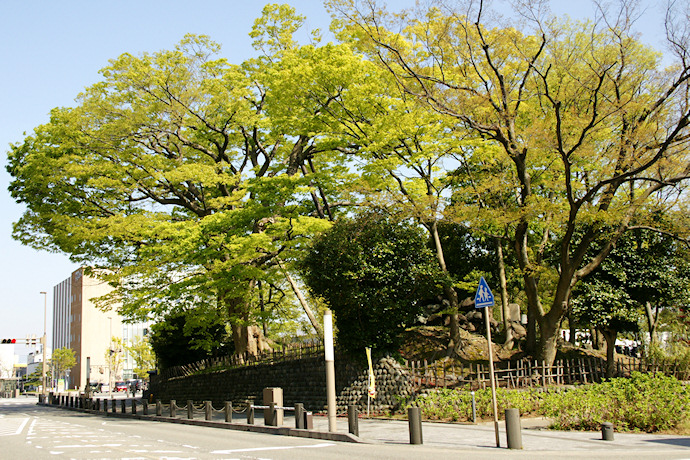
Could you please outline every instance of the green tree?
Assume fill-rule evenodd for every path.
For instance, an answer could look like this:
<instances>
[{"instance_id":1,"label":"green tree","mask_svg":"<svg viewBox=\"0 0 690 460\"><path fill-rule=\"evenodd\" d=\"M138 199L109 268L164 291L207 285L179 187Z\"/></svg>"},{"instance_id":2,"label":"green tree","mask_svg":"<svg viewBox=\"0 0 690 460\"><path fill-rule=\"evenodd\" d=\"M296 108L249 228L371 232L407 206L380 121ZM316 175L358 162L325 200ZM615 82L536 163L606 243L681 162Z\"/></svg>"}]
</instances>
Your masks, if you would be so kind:
<instances>
[{"instance_id":1,"label":"green tree","mask_svg":"<svg viewBox=\"0 0 690 460\"><path fill-rule=\"evenodd\" d=\"M156 365L155 356L152 348L149 342L149 338L136 338L131 344L126 346L126 350L132 357L134 361L134 366L133 373L142 378L142 376L146 376L147 372L155 369Z\"/></svg>"},{"instance_id":2,"label":"green tree","mask_svg":"<svg viewBox=\"0 0 690 460\"><path fill-rule=\"evenodd\" d=\"M614 353L615 341L618 333L624 331L637 331L640 319L646 315L651 339L653 343L659 310L664 309L677 310L678 306L687 305L689 299L690 277L686 249L670 236L643 229L635 229L620 238L615 248L606 260L577 286L573 293L572 306L574 315L580 323L588 324L600 330L605 338L607 346L607 377L612 377L615 369Z\"/></svg>"},{"instance_id":3,"label":"green tree","mask_svg":"<svg viewBox=\"0 0 690 460\"><path fill-rule=\"evenodd\" d=\"M74 352L71 348L67 347L63 347L52 351L51 363L56 376L60 377L64 375L65 371L72 368L76 364L76 360Z\"/></svg>"},{"instance_id":4,"label":"green tree","mask_svg":"<svg viewBox=\"0 0 690 460\"><path fill-rule=\"evenodd\" d=\"M512 199L495 208L470 197L478 195L474 187L455 191L470 195L457 201L452 214L472 228L505 224L523 279L529 317L539 325L538 357L552 363L555 358L557 334L574 286L602 263L633 222L643 226L654 207L668 207L679 216L678 222L687 223L687 185L690 169L686 144L690 123L690 101L686 90L690 75L688 24L670 14L666 26L676 64L662 69L660 54L639 43L633 30L632 12L627 2L620 2L620 12L603 15L600 21L578 23L545 17L539 3L517 5L524 22L498 25L488 22L494 17L484 1L454 10L438 2L419 14L391 14L372 1L330 0L329 5L336 12L341 39L349 40L390 71L404 91L432 109L455 120L446 129L464 131L478 143L479 148L469 151L471 155L492 153L499 163L511 167L504 176L483 175L476 184L485 190L503 181ZM606 228L605 242L592 257L587 254ZM551 251L557 254L555 266L544 256Z\"/></svg>"},{"instance_id":5,"label":"green tree","mask_svg":"<svg viewBox=\"0 0 690 460\"><path fill-rule=\"evenodd\" d=\"M432 299L443 291L439 281L444 279L432 252L426 246L426 239L418 227L404 222L398 222L379 213L370 213L352 220L346 219L339 220L328 232L317 238L303 262L303 277L312 292L324 298L334 313L338 330L337 341L340 348L351 354L361 354L365 347L371 347L381 353L399 351L400 333L413 324L422 312L423 300Z\"/></svg>"},{"instance_id":6,"label":"green tree","mask_svg":"<svg viewBox=\"0 0 690 460\"><path fill-rule=\"evenodd\" d=\"M52 110L50 123L40 127L10 150L8 169L14 178L10 187L13 197L28 209L14 227L14 237L35 248L68 253L74 261L109 269L99 273L117 289L102 304L121 302L121 314L129 318L159 317L210 302L220 307L232 328L236 352L257 353L268 346L260 328L259 284L268 285L292 272L294 259L307 238L327 228L339 204L349 202L341 196L341 186L350 180L341 148L345 143L332 136L328 122L355 78L366 78L357 72L361 61L346 45L297 46L290 33L304 21L291 7L268 5L252 30L256 46L267 54L235 66L219 56L219 46L205 37L188 36L173 50L135 56L123 54L101 72L103 79L80 94L77 107Z\"/></svg>"},{"instance_id":7,"label":"green tree","mask_svg":"<svg viewBox=\"0 0 690 460\"><path fill-rule=\"evenodd\" d=\"M189 364L206 358L230 355L232 351L231 339L228 335L223 317L217 311L198 309L173 313L165 316L163 320L152 325L149 343L159 367L163 369L178 365Z\"/></svg>"}]
</instances>

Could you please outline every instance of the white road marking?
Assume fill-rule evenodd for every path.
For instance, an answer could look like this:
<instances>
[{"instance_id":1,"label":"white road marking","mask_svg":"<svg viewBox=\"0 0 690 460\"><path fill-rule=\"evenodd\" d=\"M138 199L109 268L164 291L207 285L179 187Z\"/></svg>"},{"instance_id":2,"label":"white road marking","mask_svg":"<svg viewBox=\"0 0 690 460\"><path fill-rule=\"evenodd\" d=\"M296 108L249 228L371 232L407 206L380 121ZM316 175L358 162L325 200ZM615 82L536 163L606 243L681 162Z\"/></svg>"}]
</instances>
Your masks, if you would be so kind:
<instances>
[{"instance_id":1,"label":"white road marking","mask_svg":"<svg viewBox=\"0 0 690 460\"><path fill-rule=\"evenodd\" d=\"M213 454L227 454L245 452L274 451L272 450L286 450L308 448L314 448L331 447L336 445L333 443L322 443L320 444L309 445L293 446L281 446L273 447L251 448L243 449L221 450L217 450L210 452Z\"/></svg>"}]
</instances>

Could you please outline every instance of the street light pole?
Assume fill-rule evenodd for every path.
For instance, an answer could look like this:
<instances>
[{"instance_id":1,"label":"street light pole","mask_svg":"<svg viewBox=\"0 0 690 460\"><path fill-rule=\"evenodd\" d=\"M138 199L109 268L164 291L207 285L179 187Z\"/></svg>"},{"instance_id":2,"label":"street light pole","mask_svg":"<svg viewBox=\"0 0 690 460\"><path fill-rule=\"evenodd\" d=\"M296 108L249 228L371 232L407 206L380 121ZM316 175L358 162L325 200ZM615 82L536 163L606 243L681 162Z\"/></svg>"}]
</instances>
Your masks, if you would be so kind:
<instances>
[{"instance_id":1,"label":"street light pole","mask_svg":"<svg viewBox=\"0 0 690 460\"><path fill-rule=\"evenodd\" d=\"M46 359L47 332L47 292L41 290L40 294L44 295L44 332L42 340L42 352L43 356L42 369L42 391L44 402L47 393L46 376L46 368L47 364Z\"/></svg>"},{"instance_id":2,"label":"street light pole","mask_svg":"<svg viewBox=\"0 0 690 460\"><path fill-rule=\"evenodd\" d=\"M112 351L113 347L112 346L113 343L112 338L112 317L108 317L109 321L110 329L109 339L108 360L109 380L108 384L109 390L109 395L112 400L113 395L112 369L113 352Z\"/></svg>"}]
</instances>

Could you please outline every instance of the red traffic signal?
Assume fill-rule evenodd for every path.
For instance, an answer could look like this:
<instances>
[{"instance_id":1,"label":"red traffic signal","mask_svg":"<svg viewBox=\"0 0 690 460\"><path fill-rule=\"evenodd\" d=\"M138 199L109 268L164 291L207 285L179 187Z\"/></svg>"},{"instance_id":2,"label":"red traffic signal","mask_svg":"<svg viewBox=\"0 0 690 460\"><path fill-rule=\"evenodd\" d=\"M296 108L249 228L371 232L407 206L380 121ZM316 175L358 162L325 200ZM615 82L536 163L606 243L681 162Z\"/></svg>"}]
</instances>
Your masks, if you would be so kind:
<instances>
[{"instance_id":1,"label":"red traffic signal","mask_svg":"<svg viewBox=\"0 0 690 460\"><path fill-rule=\"evenodd\" d=\"M16 339L2 339L2 344L14 344L16 343Z\"/></svg>"}]
</instances>

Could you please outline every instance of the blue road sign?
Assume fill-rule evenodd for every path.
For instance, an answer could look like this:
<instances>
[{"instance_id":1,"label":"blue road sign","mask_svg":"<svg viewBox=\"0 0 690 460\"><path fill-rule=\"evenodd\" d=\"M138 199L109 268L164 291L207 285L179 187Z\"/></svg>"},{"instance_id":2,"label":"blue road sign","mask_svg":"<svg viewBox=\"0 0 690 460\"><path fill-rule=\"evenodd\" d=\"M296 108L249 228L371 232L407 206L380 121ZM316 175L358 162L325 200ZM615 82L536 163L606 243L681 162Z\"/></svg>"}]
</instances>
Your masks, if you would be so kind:
<instances>
[{"instance_id":1,"label":"blue road sign","mask_svg":"<svg viewBox=\"0 0 690 460\"><path fill-rule=\"evenodd\" d=\"M479 309L492 306L494 305L494 297L487 283L483 277L481 277L475 296L474 300L476 309Z\"/></svg>"}]
</instances>

